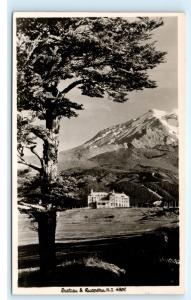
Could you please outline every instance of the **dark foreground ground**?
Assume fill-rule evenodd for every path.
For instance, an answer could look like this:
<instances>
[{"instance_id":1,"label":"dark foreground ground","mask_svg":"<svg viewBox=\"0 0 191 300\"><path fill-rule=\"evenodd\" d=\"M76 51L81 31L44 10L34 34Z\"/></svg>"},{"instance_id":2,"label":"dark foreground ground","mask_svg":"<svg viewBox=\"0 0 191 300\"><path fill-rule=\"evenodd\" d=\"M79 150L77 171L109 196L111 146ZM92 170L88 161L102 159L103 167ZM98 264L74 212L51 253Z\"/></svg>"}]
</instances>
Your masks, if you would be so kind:
<instances>
[{"instance_id":1,"label":"dark foreground ground","mask_svg":"<svg viewBox=\"0 0 191 300\"><path fill-rule=\"evenodd\" d=\"M177 222L177 216L175 212L160 212L156 214L148 209L141 212L135 209L130 211L126 210L108 211L77 211L71 213L77 216L75 219L67 218L67 213L62 225L67 224L68 220L76 226L77 226L80 233L80 224L83 229L88 218L92 219L91 225L86 227L86 236L84 233L81 239L77 237L76 231L73 235L70 227L70 239L63 240L58 238L61 227L61 223L58 224L58 231L56 247L57 257L57 268L54 274L48 274L42 277L38 268L39 263L38 250L38 244L35 244L35 239L31 240L33 244L23 244L19 246L19 278L18 283L20 287L61 286L141 286L179 285L179 230ZM119 215L126 218L120 222ZM100 216L104 220L100 226ZM111 235L111 229L115 225L118 229L113 229ZM94 232L91 239L91 231L94 227ZM127 228L124 233L124 229L125 223ZM98 230L102 225L102 232ZM104 221L106 230L104 233ZM95 230L98 234L96 239ZM134 222L134 232L132 230ZM124 226L120 227L123 222Z\"/></svg>"}]
</instances>

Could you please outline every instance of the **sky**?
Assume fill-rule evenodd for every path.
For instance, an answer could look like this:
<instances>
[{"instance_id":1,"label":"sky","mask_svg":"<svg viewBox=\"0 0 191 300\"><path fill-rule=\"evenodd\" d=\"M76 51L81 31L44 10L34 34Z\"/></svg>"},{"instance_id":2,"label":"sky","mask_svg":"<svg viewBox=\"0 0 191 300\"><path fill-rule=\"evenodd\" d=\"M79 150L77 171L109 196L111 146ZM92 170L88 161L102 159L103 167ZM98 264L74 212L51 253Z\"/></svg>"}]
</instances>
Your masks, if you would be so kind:
<instances>
[{"instance_id":1,"label":"sky","mask_svg":"<svg viewBox=\"0 0 191 300\"><path fill-rule=\"evenodd\" d=\"M164 17L164 25L155 30L152 38L157 41L156 46L158 50L167 51L166 62L159 65L149 72L151 79L156 80L158 87L154 89L145 89L142 91L134 91L129 94L129 100L124 103L116 103L106 98L90 98L80 94L80 90L76 88L67 94L68 98L84 105L84 110L79 112L79 117L68 119L64 118L61 120L60 135L60 144L59 149L60 151L72 148L81 144L87 141L94 136L97 132L110 126L128 121L129 119L137 117L153 108L168 111L172 111L177 109L178 97L178 86L177 82L178 72L178 61L177 57L178 53L177 32L177 21L176 17Z\"/></svg>"}]
</instances>

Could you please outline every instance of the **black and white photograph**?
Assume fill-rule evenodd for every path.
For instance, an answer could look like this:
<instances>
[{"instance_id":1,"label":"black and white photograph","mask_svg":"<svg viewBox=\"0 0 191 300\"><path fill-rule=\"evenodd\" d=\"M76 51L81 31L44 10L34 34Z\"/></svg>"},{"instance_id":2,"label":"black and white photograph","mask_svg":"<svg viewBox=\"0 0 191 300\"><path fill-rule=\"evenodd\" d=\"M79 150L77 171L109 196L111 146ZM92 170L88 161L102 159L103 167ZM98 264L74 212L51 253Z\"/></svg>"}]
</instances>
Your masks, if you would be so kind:
<instances>
[{"instance_id":1,"label":"black and white photograph","mask_svg":"<svg viewBox=\"0 0 191 300\"><path fill-rule=\"evenodd\" d=\"M184 13L69 13L15 12L13 18L12 147L12 192L12 286L14 294L36 295L107 294L182 293L184 289L184 157L185 90L184 85Z\"/></svg>"}]
</instances>

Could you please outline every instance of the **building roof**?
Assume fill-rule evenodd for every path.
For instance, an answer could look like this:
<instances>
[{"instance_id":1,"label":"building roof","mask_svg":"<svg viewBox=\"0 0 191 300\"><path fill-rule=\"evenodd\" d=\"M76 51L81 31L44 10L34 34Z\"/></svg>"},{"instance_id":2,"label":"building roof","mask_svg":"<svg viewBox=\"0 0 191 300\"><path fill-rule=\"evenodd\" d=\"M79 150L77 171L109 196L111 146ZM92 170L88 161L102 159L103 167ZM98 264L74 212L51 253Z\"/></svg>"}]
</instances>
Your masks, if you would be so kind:
<instances>
[{"instance_id":1,"label":"building roof","mask_svg":"<svg viewBox=\"0 0 191 300\"><path fill-rule=\"evenodd\" d=\"M91 192L92 195L100 195L100 194L104 195L108 195L108 193L106 192Z\"/></svg>"},{"instance_id":2,"label":"building roof","mask_svg":"<svg viewBox=\"0 0 191 300\"><path fill-rule=\"evenodd\" d=\"M128 196L124 193L117 193L113 191L108 193L106 192L94 192L92 189L90 195L94 195L94 196L98 195L109 196L113 194L113 195L122 196L126 196L126 197Z\"/></svg>"},{"instance_id":3,"label":"building roof","mask_svg":"<svg viewBox=\"0 0 191 300\"><path fill-rule=\"evenodd\" d=\"M111 194L112 196L112 194L120 196L128 196L124 193L119 193L113 192L115 193L111 192L108 194Z\"/></svg>"}]
</instances>

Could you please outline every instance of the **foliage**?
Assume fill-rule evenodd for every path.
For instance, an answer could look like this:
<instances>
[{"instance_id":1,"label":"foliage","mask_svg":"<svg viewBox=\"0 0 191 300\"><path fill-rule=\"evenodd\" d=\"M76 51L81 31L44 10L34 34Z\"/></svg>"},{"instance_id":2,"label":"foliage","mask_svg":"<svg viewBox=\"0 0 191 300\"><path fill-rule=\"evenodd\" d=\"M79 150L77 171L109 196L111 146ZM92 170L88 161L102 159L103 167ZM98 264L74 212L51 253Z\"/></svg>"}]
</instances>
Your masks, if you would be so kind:
<instances>
[{"instance_id":1,"label":"foliage","mask_svg":"<svg viewBox=\"0 0 191 300\"><path fill-rule=\"evenodd\" d=\"M17 80L18 94L18 109L32 110L37 112L38 117L44 119L46 115L47 109L51 109L54 115L62 115L68 117L75 115L74 110L83 108L82 106L72 102L64 96L73 88L79 86L83 94L90 97L103 97L107 93L111 99L120 102L127 100L127 93L136 90L140 90L144 88L152 88L156 87L156 82L150 80L147 71L153 68L163 61L165 53L156 50L155 43L150 41L153 30L157 28L163 24L162 19L140 18L132 22L126 18L19 18L17 21L17 64L18 76ZM75 80L61 91L58 90L58 85L61 80L67 80L71 78Z\"/></svg>"}]
</instances>

